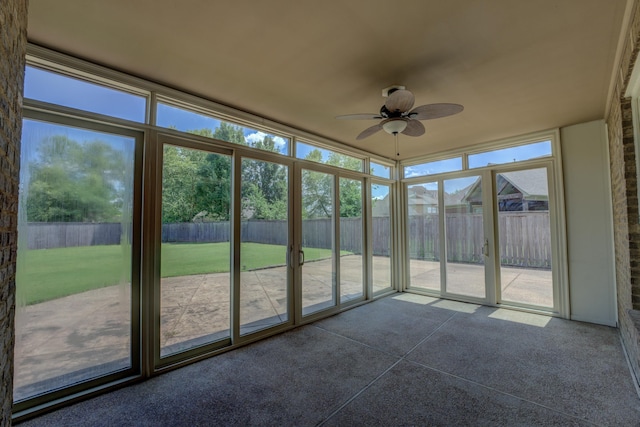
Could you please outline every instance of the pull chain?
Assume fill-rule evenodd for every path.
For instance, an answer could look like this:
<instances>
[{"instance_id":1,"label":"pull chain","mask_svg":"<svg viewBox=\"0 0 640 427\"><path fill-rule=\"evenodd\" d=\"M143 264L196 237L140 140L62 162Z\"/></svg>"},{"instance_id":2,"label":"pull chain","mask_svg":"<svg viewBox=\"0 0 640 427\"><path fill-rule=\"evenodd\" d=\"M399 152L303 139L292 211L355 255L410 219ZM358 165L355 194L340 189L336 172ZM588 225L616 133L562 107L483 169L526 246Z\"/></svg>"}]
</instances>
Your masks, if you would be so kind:
<instances>
[{"instance_id":1,"label":"pull chain","mask_svg":"<svg viewBox=\"0 0 640 427\"><path fill-rule=\"evenodd\" d=\"M396 132L394 132L395 142L395 146L396 156L399 157L398 142L398 133Z\"/></svg>"}]
</instances>

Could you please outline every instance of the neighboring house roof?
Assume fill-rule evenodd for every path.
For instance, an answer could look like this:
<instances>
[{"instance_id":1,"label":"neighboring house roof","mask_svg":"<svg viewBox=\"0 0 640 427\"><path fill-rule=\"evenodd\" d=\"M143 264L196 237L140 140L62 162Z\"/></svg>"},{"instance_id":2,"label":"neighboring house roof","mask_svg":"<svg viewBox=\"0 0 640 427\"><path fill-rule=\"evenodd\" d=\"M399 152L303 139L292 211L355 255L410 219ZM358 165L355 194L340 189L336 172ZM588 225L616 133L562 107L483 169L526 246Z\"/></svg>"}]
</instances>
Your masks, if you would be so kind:
<instances>
[{"instance_id":1,"label":"neighboring house roof","mask_svg":"<svg viewBox=\"0 0 640 427\"><path fill-rule=\"evenodd\" d=\"M470 190L470 189L474 187L478 181L477 181L453 193L444 193L445 205L448 206L459 205L463 205L467 203L466 197Z\"/></svg>"},{"instance_id":2,"label":"neighboring house roof","mask_svg":"<svg viewBox=\"0 0 640 427\"><path fill-rule=\"evenodd\" d=\"M509 172L502 172L497 175L505 180L507 185L500 185L498 189L498 196L509 194L513 194L513 189L521 193L523 198L528 199L548 200L548 186L546 172L546 168L540 168L536 169L532 169ZM462 200L466 202L476 201L480 200L478 186L481 180L478 180L468 188Z\"/></svg>"},{"instance_id":3,"label":"neighboring house roof","mask_svg":"<svg viewBox=\"0 0 640 427\"><path fill-rule=\"evenodd\" d=\"M539 168L537 169L522 170L514 172L503 172L499 174L521 192L525 197L538 196L543 196L548 199L548 194L547 173L545 168Z\"/></svg>"},{"instance_id":4,"label":"neighboring house roof","mask_svg":"<svg viewBox=\"0 0 640 427\"><path fill-rule=\"evenodd\" d=\"M546 172L546 168L540 168L510 172L502 172L497 175L503 178L507 185L501 186L499 195L506 194L512 194L514 189L523 195L523 198L548 200L548 189ZM478 184L482 181L478 180L466 187L454 193L444 193L445 204L447 207L464 205L474 201L476 202L480 201ZM437 190L431 190L419 185L409 187L408 195L408 204L410 209L413 206L438 206L438 194ZM388 216L388 202L374 205L373 212L373 216ZM383 201L389 197L386 195Z\"/></svg>"},{"instance_id":5,"label":"neighboring house roof","mask_svg":"<svg viewBox=\"0 0 640 427\"><path fill-rule=\"evenodd\" d=\"M437 190L429 190L421 186L414 186L409 188L408 195L408 201L409 205L430 205L437 206L438 202Z\"/></svg>"}]
</instances>

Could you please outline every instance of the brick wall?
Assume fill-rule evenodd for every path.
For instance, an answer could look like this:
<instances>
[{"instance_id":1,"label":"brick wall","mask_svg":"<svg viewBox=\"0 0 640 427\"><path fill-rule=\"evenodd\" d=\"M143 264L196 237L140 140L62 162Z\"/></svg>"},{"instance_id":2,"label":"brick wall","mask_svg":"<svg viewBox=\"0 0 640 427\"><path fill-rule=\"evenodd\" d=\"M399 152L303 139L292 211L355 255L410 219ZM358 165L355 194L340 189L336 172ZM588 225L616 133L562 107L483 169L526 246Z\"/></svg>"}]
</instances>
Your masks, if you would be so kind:
<instances>
[{"instance_id":1,"label":"brick wall","mask_svg":"<svg viewBox=\"0 0 640 427\"><path fill-rule=\"evenodd\" d=\"M1 400L0 419L0 426L7 426L11 424L11 412L13 396L12 391L15 295L15 264L16 258L19 161L21 131L22 99L26 42L27 0L1 0L0 5L0 225L0 396Z\"/></svg>"},{"instance_id":2,"label":"brick wall","mask_svg":"<svg viewBox=\"0 0 640 427\"><path fill-rule=\"evenodd\" d=\"M607 118L610 158L613 210L618 311L621 335L629 356L636 378L640 380L640 233L638 195L638 185L631 99L623 98L640 46L640 9L636 1L634 8L622 55L613 93L610 102L610 112Z\"/></svg>"}]
</instances>

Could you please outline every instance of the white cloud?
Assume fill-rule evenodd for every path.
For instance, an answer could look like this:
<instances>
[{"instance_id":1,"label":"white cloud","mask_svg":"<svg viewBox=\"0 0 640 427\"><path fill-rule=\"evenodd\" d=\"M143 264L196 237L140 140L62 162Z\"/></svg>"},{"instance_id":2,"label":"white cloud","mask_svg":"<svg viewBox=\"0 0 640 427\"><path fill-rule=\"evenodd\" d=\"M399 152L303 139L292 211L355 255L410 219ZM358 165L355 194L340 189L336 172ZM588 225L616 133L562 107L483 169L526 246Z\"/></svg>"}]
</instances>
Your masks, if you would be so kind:
<instances>
[{"instance_id":1,"label":"white cloud","mask_svg":"<svg viewBox=\"0 0 640 427\"><path fill-rule=\"evenodd\" d=\"M414 171L410 171L409 173L405 175L405 178L409 178L418 176L422 176L425 175L425 174L419 171L415 170Z\"/></svg>"},{"instance_id":2,"label":"white cloud","mask_svg":"<svg viewBox=\"0 0 640 427\"><path fill-rule=\"evenodd\" d=\"M250 144L254 144L257 142L262 141L265 137L269 136L273 137L276 147L282 147L287 144L287 140L281 137L270 135L260 131L255 132L245 136L245 140Z\"/></svg>"}]
</instances>

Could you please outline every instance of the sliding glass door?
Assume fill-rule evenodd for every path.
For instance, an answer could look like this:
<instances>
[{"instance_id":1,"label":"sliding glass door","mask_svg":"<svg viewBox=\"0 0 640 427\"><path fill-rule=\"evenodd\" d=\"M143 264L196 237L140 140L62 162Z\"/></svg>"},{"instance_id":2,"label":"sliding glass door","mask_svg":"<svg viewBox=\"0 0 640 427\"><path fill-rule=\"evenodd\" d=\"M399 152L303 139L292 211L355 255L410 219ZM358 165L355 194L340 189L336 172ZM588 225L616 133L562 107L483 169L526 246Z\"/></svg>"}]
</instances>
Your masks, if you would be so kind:
<instances>
[{"instance_id":1,"label":"sliding glass door","mask_svg":"<svg viewBox=\"0 0 640 427\"><path fill-rule=\"evenodd\" d=\"M289 313L290 301L290 271L288 263L290 243L289 166L270 161L242 158L241 162L240 261L240 302L239 306L240 334L245 335L287 322L292 318Z\"/></svg>"},{"instance_id":2,"label":"sliding glass door","mask_svg":"<svg viewBox=\"0 0 640 427\"><path fill-rule=\"evenodd\" d=\"M231 242L230 214L231 210L231 156L223 152L215 152L191 145L162 144L162 157L161 226L157 233L161 240L160 247L160 358L196 347L230 338L231 306Z\"/></svg>"},{"instance_id":3,"label":"sliding glass door","mask_svg":"<svg viewBox=\"0 0 640 427\"><path fill-rule=\"evenodd\" d=\"M364 194L364 181L360 178L342 176L322 167L313 168L297 166L296 175L300 183L298 213L297 218L299 230L295 254L297 261L295 267L300 285L300 297L301 315L306 316L364 299L366 294L365 283Z\"/></svg>"},{"instance_id":4,"label":"sliding glass door","mask_svg":"<svg viewBox=\"0 0 640 427\"><path fill-rule=\"evenodd\" d=\"M550 205L550 165L544 164L533 168L496 167L478 173L460 172L443 174L441 178L420 182L412 182L405 185L406 232L408 256L409 288L439 295L491 304L500 304L553 311L557 309L557 288L554 284L552 264L553 252L551 228L552 220Z\"/></svg>"},{"instance_id":5,"label":"sliding glass door","mask_svg":"<svg viewBox=\"0 0 640 427\"><path fill-rule=\"evenodd\" d=\"M393 234L392 209L391 184L373 183L371 186L371 232L370 236L372 252L371 257L372 266L371 271L372 291L374 294L386 291L391 290L392 286L392 246Z\"/></svg>"},{"instance_id":6,"label":"sliding glass door","mask_svg":"<svg viewBox=\"0 0 640 427\"><path fill-rule=\"evenodd\" d=\"M340 275L340 302L344 303L364 297L364 242L363 227L364 223L363 194L363 183L361 179L339 177L339 186L340 226L339 230L341 255L339 259Z\"/></svg>"},{"instance_id":7,"label":"sliding glass door","mask_svg":"<svg viewBox=\"0 0 640 427\"><path fill-rule=\"evenodd\" d=\"M428 182L424 183L407 185L405 192L405 199L407 215L407 235L410 281L410 287L414 288L440 292L441 288L441 270L440 261L442 257L441 250L441 238L439 189L442 185L438 182Z\"/></svg>"},{"instance_id":8,"label":"sliding glass door","mask_svg":"<svg viewBox=\"0 0 640 427\"><path fill-rule=\"evenodd\" d=\"M297 253L302 302L301 309L303 315L308 315L337 305L337 270L335 204L335 175L325 172L306 169L300 169L301 192L300 197L301 210L300 219L301 228L299 248Z\"/></svg>"},{"instance_id":9,"label":"sliding glass door","mask_svg":"<svg viewBox=\"0 0 640 427\"><path fill-rule=\"evenodd\" d=\"M554 289L553 285L551 227L548 169L544 167L495 173L497 224L497 230L499 237L500 301L507 304L531 306L554 307Z\"/></svg>"},{"instance_id":10,"label":"sliding glass door","mask_svg":"<svg viewBox=\"0 0 640 427\"><path fill-rule=\"evenodd\" d=\"M484 299L486 295L485 274L485 260L488 255L486 242L487 238L483 201L482 177L476 175L443 180L443 187L445 252L446 256L445 273L445 292L458 295Z\"/></svg>"}]
</instances>

